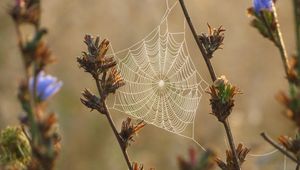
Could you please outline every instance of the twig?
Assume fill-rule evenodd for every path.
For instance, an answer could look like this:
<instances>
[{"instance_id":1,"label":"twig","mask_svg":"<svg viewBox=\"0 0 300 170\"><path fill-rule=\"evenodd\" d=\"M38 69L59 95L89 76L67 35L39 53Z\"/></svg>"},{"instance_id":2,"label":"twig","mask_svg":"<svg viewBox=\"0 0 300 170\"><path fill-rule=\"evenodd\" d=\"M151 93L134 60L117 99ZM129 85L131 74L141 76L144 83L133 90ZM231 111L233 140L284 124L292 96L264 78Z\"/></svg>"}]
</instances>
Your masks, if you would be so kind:
<instances>
[{"instance_id":1,"label":"twig","mask_svg":"<svg viewBox=\"0 0 300 170\"><path fill-rule=\"evenodd\" d=\"M240 164L239 166L238 158L235 147L234 140L231 130L230 125L228 121L228 119L227 119L223 122L222 122L224 126L226 132L230 147L234 157L234 159L233 159L236 166L236 168L240 169Z\"/></svg>"},{"instance_id":2,"label":"twig","mask_svg":"<svg viewBox=\"0 0 300 170\"><path fill-rule=\"evenodd\" d=\"M214 71L213 67L210 61L211 56L208 56L202 44L194 27L188 12L184 2L184 0L179 0L180 3L185 17L188 24L195 40L206 64L210 74L211 78L213 82L216 80L216 75ZM241 169L239 164L238 157L236 152L236 148L234 142L234 141L229 123L227 119L226 119L223 123L227 136L228 140L230 144L230 147L234 157L234 163L236 167L237 170Z\"/></svg>"},{"instance_id":3,"label":"twig","mask_svg":"<svg viewBox=\"0 0 300 170\"><path fill-rule=\"evenodd\" d=\"M126 147L123 142L117 130L110 113L104 100L104 107L105 113L102 113L106 116L111 128L112 128L114 134L118 142L123 154L125 160L129 169L129 170L133 170L132 167L131 162L127 153L126 148ZM99 82L99 78L98 77L94 77L96 82L96 84L100 98L102 95L102 90L101 86Z\"/></svg>"},{"instance_id":4,"label":"twig","mask_svg":"<svg viewBox=\"0 0 300 170\"><path fill-rule=\"evenodd\" d=\"M285 150L273 140L264 132L262 132L261 135L267 142L277 149L282 153L293 161L297 164L300 164L300 162L298 160Z\"/></svg>"},{"instance_id":5,"label":"twig","mask_svg":"<svg viewBox=\"0 0 300 170\"><path fill-rule=\"evenodd\" d=\"M184 0L179 0L180 3L185 17L190 28L194 38L203 57L208 68L212 81L215 81L216 79L216 75L214 71L214 69L211 63L209 58L211 58L211 57L207 55L205 50L201 43L200 38L199 40L198 35L194 27L188 12L185 5Z\"/></svg>"}]
</instances>

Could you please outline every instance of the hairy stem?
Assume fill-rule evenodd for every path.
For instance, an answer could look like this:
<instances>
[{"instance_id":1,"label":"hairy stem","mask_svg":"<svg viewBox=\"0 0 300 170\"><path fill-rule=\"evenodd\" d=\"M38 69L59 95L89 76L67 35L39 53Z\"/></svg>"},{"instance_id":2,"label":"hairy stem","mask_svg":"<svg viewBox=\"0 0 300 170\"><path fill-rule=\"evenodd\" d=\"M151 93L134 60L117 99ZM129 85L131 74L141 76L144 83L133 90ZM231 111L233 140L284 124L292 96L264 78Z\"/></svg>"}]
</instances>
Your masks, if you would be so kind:
<instances>
[{"instance_id":1,"label":"hairy stem","mask_svg":"<svg viewBox=\"0 0 300 170\"><path fill-rule=\"evenodd\" d=\"M277 149L283 154L293 161L298 164L300 164L300 163L297 159L284 149L278 144L273 140L264 132L262 132L261 135L267 142Z\"/></svg>"},{"instance_id":2,"label":"hairy stem","mask_svg":"<svg viewBox=\"0 0 300 170\"><path fill-rule=\"evenodd\" d=\"M184 0L179 0L180 3L185 17L188 24L195 40L206 64L210 74L212 81L215 81L216 79L216 75L213 67L209 58L211 58L211 56L207 55L206 51L203 46L202 47L201 41L198 37L198 35L194 27L188 12L184 2Z\"/></svg>"},{"instance_id":3,"label":"hairy stem","mask_svg":"<svg viewBox=\"0 0 300 170\"><path fill-rule=\"evenodd\" d=\"M102 113L106 116L110 126L113 131L114 134L118 142L120 147L125 160L127 165L129 169L129 170L133 170L132 167L131 162L128 155L126 148L126 147L119 134L114 123L110 113L108 109L107 108L105 101L104 102L104 107L105 113ZM99 94L102 99L102 88L99 81L99 77L95 77L96 84L98 91Z\"/></svg>"}]
</instances>

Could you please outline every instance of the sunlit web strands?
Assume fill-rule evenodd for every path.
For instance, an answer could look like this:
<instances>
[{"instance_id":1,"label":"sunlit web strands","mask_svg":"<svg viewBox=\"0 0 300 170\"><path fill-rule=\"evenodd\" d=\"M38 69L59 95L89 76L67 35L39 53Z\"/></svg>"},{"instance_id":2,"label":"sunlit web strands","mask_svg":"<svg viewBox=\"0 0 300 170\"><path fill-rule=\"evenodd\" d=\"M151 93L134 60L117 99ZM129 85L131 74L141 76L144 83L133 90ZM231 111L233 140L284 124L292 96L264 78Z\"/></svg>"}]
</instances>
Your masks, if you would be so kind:
<instances>
[{"instance_id":1,"label":"sunlit web strands","mask_svg":"<svg viewBox=\"0 0 300 170\"><path fill-rule=\"evenodd\" d=\"M115 95L115 100L112 108L126 113L132 116L143 120L148 123L174 133L183 135L188 126L193 126L197 109L204 89L207 88L207 84L201 77L194 65L189 54L185 37L185 29L181 32L169 32L168 16L175 4L167 10L165 16L159 26L157 27L143 39L127 49L113 53L118 63L118 68L127 85L120 88ZM188 136L193 136L193 132L189 132Z\"/></svg>"},{"instance_id":2,"label":"sunlit web strands","mask_svg":"<svg viewBox=\"0 0 300 170\"><path fill-rule=\"evenodd\" d=\"M208 88L208 84L206 83L198 72L191 59L186 42L186 31L185 20L183 23L183 31L179 32L173 32L169 31L168 18L170 13L179 1L175 1L173 5L169 6L169 0L166 0L167 9L160 24L144 38L128 48L115 52L111 45L112 54L118 62L118 68L127 85L120 88L116 93L114 102L110 109L114 109L125 113L133 117L143 120L148 123L193 141L205 151L206 150L195 138L195 126L194 122L199 103L203 93ZM274 150L269 152L260 154L250 154L248 155L254 157L269 156L278 150Z\"/></svg>"}]
</instances>

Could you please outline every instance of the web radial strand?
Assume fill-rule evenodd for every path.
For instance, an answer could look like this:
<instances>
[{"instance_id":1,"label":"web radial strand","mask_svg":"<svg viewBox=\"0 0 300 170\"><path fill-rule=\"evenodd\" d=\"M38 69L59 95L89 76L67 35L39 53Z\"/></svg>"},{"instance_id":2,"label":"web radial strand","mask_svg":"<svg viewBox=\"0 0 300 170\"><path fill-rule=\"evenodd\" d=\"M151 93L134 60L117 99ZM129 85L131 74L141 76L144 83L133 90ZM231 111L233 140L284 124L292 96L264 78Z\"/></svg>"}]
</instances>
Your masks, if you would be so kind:
<instances>
[{"instance_id":1,"label":"web radial strand","mask_svg":"<svg viewBox=\"0 0 300 170\"><path fill-rule=\"evenodd\" d=\"M180 36L185 37L181 33L175 34L167 32L162 34L159 28L140 43L129 49L125 56L118 60L118 67L127 85L120 88L117 92L114 108L145 121L146 122L174 133L180 134L184 132L189 125L193 124L198 106L201 96L201 89L200 84L202 80L197 71L191 63L190 56L185 54L186 48L184 38L180 41L176 41L175 37Z\"/></svg>"},{"instance_id":2,"label":"web radial strand","mask_svg":"<svg viewBox=\"0 0 300 170\"><path fill-rule=\"evenodd\" d=\"M185 40L185 32L170 32L167 19L169 14L175 5L168 9L164 18L160 25L150 33L142 40L125 50L114 53L118 63L118 68L126 84L116 92L113 108L124 112L132 116L143 120L148 123L164 129L171 132L182 135L186 134L187 127L193 127L195 116L203 90L201 86L203 80L192 63Z\"/></svg>"}]
</instances>

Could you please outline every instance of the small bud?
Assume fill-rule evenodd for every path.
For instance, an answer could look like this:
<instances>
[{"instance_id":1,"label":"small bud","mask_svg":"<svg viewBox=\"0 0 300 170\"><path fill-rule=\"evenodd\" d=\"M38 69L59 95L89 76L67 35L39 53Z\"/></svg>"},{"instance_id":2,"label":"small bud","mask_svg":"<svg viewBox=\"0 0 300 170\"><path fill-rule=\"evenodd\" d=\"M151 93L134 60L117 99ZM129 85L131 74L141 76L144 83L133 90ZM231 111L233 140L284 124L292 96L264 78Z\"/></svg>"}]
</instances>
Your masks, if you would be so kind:
<instances>
[{"instance_id":1,"label":"small bud","mask_svg":"<svg viewBox=\"0 0 300 170\"><path fill-rule=\"evenodd\" d=\"M39 65L38 67L39 71L44 69L44 67L54 62L55 59L54 58L51 53L51 52L47 46L44 42L40 42L37 46L37 47L34 54L34 58L35 60Z\"/></svg>"},{"instance_id":2,"label":"small bud","mask_svg":"<svg viewBox=\"0 0 300 170\"><path fill-rule=\"evenodd\" d=\"M126 148L131 144L129 143L134 142L134 135L136 135L146 124L142 121L138 122L140 123L135 124L131 123L132 119L128 117L125 121L122 122L121 132L119 134L122 139L122 140L124 143L125 148Z\"/></svg>"},{"instance_id":3,"label":"small bud","mask_svg":"<svg viewBox=\"0 0 300 170\"><path fill-rule=\"evenodd\" d=\"M106 114L106 111L105 110L103 101L100 100L97 96L93 94L87 89L86 88L82 94L83 98L80 98L81 102L87 107L91 109L91 111L94 110L96 110L103 114Z\"/></svg>"},{"instance_id":4,"label":"small bud","mask_svg":"<svg viewBox=\"0 0 300 170\"><path fill-rule=\"evenodd\" d=\"M298 59L299 61L298 57L294 56L292 56L289 60L289 68L287 78L289 82L299 86L300 84L300 79L298 69L299 67L298 62L299 64Z\"/></svg>"},{"instance_id":5,"label":"small bud","mask_svg":"<svg viewBox=\"0 0 300 170\"><path fill-rule=\"evenodd\" d=\"M284 92L280 92L276 95L276 99L282 104L285 106L286 110L286 116L295 122L295 123L299 128L300 124L300 105L299 101L300 97L300 91L297 85L291 84L290 89L289 96Z\"/></svg>"},{"instance_id":6,"label":"small bud","mask_svg":"<svg viewBox=\"0 0 300 170\"><path fill-rule=\"evenodd\" d=\"M229 83L225 76L222 76L216 80L212 86L210 86L210 90L208 92L211 96L210 102L212 109L212 114L216 116L217 117L219 121L224 122L231 113L232 109L234 105L234 99L233 99L236 94L240 93L238 89L234 86Z\"/></svg>"},{"instance_id":7,"label":"small bud","mask_svg":"<svg viewBox=\"0 0 300 170\"><path fill-rule=\"evenodd\" d=\"M116 90L124 85L125 85L125 83L120 73L114 68L112 68L109 75L107 81L106 79L104 90L107 93L105 94L111 93L115 93Z\"/></svg>"},{"instance_id":8,"label":"small bud","mask_svg":"<svg viewBox=\"0 0 300 170\"><path fill-rule=\"evenodd\" d=\"M139 164L135 162L133 162L132 165L132 169L135 170L145 170L143 164ZM154 168L150 168L149 170L156 170Z\"/></svg>"},{"instance_id":9,"label":"small bud","mask_svg":"<svg viewBox=\"0 0 300 170\"><path fill-rule=\"evenodd\" d=\"M297 159L300 159L300 137L298 133L295 138L293 138L286 136L280 136L278 139L281 144L290 152L291 152L295 155Z\"/></svg>"},{"instance_id":10,"label":"small bud","mask_svg":"<svg viewBox=\"0 0 300 170\"><path fill-rule=\"evenodd\" d=\"M113 67L117 64L113 57L107 57L106 54L109 48L109 41L105 39L99 44L100 38L96 36L96 40L90 35L86 35L84 39L85 44L87 45L88 51L82 53L82 56L77 58L77 62L79 63L79 66L83 68L86 72L90 73L93 77L97 77L98 76L102 73Z\"/></svg>"},{"instance_id":11,"label":"small bud","mask_svg":"<svg viewBox=\"0 0 300 170\"><path fill-rule=\"evenodd\" d=\"M208 24L207 23L209 32L208 34L203 33L203 34L198 36L199 39L203 45L206 51L206 54L211 57L216 50L221 49L222 49L221 46L223 45L224 37L224 33L225 29L221 28L223 27L221 26L217 29L213 28Z\"/></svg>"},{"instance_id":12,"label":"small bud","mask_svg":"<svg viewBox=\"0 0 300 170\"><path fill-rule=\"evenodd\" d=\"M221 160L217 158L216 161L219 167L223 170L233 170L235 169L234 160L233 152L232 154L231 150L227 150L226 153L226 163ZM241 144L239 144L236 150L238 158L239 164L242 165L245 161L245 159L247 155L250 151L251 150L246 147L245 147Z\"/></svg>"},{"instance_id":13,"label":"small bud","mask_svg":"<svg viewBox=\"0 0 300 170\"><path fill-rule=\"evenodd\" d=\"M41 12L40 5L38 1L17 0L15 0L15 4L13 5L9 11L9 13L13 19L16 23L30 23L36 26L39 25L40 20L40 16Z\"/></svg>"},{"instance_id":14,"label":"small bud","mask_svg":"<svg viewBox=\"0 0 300 170\"><path fill-rule=\"evenodd\" d=\"M142 164L140 166L138 163L134 162L132 165L132 169L135 170L144 170L144 168Z\"/></svg>"}]
</instances>

